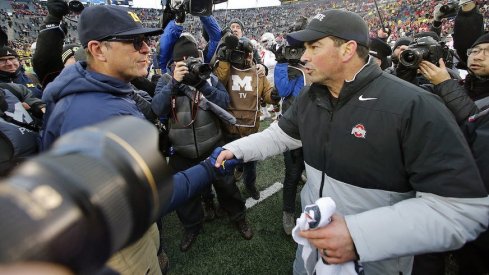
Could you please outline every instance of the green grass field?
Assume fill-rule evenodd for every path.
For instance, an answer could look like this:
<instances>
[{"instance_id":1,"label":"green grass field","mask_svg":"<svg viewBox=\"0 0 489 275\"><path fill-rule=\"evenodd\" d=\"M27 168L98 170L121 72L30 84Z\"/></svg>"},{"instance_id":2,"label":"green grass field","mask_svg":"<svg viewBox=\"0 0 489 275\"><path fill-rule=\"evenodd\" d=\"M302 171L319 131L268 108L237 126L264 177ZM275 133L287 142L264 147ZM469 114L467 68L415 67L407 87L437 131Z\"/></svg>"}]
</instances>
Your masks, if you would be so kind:
<instances>
[{"instance_id":1,"label":"green grass field","mask_svg":"<svg viewBox=\"0 0 489 275\"><path fill-rule=\"evenodd\" d=\"M164 218L162 235L164 239L164 246L170 260L170 274L176 275L185 274L291 274L296 245L292 238L284 233L282 227L282 190L247 210L247 218L254 232L254 238L248 241L242 238L239 233L231 224L227 218L218 219L204 224L204 232L198 238L189 251L180 253L179 246L182 235L182 227L175 213L170 214ZM282 182L284 173L283 156L279 155L258 163L257 168L257 187L260 191L277 182ZM247 199L249 195L241 181L237 183L241 190L243 198ZM261 128L267 127L269 123L264 122Z\"/></svg>"}]
</instances>

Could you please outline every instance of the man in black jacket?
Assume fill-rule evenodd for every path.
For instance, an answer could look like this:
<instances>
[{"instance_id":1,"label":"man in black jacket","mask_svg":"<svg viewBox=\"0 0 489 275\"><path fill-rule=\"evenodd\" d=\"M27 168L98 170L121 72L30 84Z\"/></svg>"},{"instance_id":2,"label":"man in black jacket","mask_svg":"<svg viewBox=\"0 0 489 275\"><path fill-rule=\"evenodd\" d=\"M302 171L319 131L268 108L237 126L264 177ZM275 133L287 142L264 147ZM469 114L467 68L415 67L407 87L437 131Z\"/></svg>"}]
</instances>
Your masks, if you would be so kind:
<instances>
[{"instance_id":1,"label":"man in black jacket","mask_svg":"<svg viewBox=\"0 0 489 275\"><path fill-rule=\"evenodd\" d=\"M321 259L331 264L340 264L359 260L363 266L365 274L411 274L413 254L454 249L462 246L466 241L475 239L479 233L485 230L489 221L489 199L470 151L460 130L448 111L437 97L382 71L368 56L368 26L358 14L340 10L328 10L313 17L305 30L289 34L287 38L291 44L304 44L306 49L301 59L313 84L305 89L279 122L261 132L225 145L216 163L236 157L245 161L260 160L283 151L302 147L308 180L301 192L302 207L311 204L321 197L331 197L336 203L337 214L333 215L331 223L324 228L297 232L300 236L306 238L315 248L308 257L302 258L302 246L299 247L294 267L295 274L312 273L316 266L323 264Z\"/></svg>"}]
</instances>

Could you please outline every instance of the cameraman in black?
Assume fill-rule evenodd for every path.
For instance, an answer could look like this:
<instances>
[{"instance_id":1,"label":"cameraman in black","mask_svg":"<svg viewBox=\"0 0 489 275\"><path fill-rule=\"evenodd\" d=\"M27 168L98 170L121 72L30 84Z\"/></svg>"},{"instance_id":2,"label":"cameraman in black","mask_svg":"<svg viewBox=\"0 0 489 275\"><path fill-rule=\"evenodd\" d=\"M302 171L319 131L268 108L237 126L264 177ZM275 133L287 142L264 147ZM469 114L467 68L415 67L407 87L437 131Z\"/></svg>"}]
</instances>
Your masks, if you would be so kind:
<instances>
[{"instance_id":1,"label":"cameraman in black","mask_svg":"<svg viewBox=\"0 0 489 275\"><path fill-rule=\"evenodd\" d=\"M432 30L436 32L439 36L442 28L442 19L453 16L456 13L454 24L453 37L453 45L460 59L459 65L457 65L457 68L463 69L467 68L467 56L466 52L475 41L479 37L484 33L484 24L483 17L479 11L475 1L465 0L461 0L458 2L451 2L446 5L438 4L434 9Z\"/></svg>"},{"instance_id":2,"label":"cameraman in black","mask_svg":"<svg viewBox=\"0 0 489 275\"><path fill-rule=\"evenodd\" d=\"M467 50L469 72L462 86L457 80L451 79L443 60L439 61L440 67L427 61L422 61L420 65L420 71L432 84L428 88L442 99L448 108L454 115L464 133L469 144L487 190L489 190L489 173L487 168L489 166L489 70L489 34L484 34ZM459 274L487 274L489 267L487 260L489 256L489 232L485 231L476 240L468 243L460 249L452 252L459 264ZM422 255L422 262L419 256L415 257L413 274L444 274L445 253L434 254Z\"/></svg>"}]
</instances>

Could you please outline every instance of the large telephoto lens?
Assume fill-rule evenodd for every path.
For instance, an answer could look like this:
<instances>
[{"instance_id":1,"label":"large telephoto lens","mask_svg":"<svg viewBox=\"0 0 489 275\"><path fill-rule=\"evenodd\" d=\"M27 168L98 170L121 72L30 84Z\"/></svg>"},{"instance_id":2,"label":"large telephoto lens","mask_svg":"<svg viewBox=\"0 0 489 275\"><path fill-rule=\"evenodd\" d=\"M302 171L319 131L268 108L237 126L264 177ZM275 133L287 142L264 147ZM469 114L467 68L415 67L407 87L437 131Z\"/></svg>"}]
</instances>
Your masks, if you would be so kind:
<instances>
[{"instance_id":1,"label":"large telephoto lens","mask_svg":"<svg viewBox=\"0 0 489 275\"><path fill-rule=\"evenodd\" d=\"M13 172L10 178L0 183L0 261L4 263L18 261L48 261L65 265L77 273L89 274L103 265L110 255L140 238L167 207L172 193L171 178L164 159L157 150L158 134L156 128L147 121L129 116L73 131L60 138L50 151L27 162Z\"/></svg>"}]
</instances>

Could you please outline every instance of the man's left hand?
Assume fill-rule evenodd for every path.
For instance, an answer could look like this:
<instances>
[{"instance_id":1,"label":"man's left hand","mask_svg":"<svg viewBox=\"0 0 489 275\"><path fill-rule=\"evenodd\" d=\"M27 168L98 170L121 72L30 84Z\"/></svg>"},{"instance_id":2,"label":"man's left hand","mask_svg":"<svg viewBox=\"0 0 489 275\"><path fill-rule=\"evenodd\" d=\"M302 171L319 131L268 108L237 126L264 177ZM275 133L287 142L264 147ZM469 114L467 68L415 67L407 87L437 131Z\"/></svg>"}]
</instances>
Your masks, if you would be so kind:
<instances>
[{"instance_id":1,"label":"man's left hand","mask_svg":"<svg viewBox=\"0 0 489 275\"><path fill-rule=\"evenodd\" d=\"M358 259L355 252L355 247L344 217L334 214L332 217L332 221L327 226L313 230L301 231L300 234L302 237L307 238L312 245L319 249L324 260L330 264L339 264ZM325 251L327 255L323 255Z\"/></svg>"},{"instance_id":2,"label":"man's left hand","mask_svg":"<svg viewBox=\"0 0 489 275\"><path fill-rule=\"evenodd\" d=\"M265 69L264 65L260 64L257 64L256 67L258 76L260 77L264 77L265 75L266 70Z\"/></svg>"},{"instance_id":3,"label":"man's left hand","mask_svg":"<svg viewBox=\"0 0 489 275\"><path fill-rule=\"evenodd\" d=\"M438 67L434 64L424 60L421 62L419 67L420 71L424 77L432 83L432 84L437 85L447 80L451 79L442 58L441 57L439 61L440 67Z\"/></svg>"}]
</instances>

